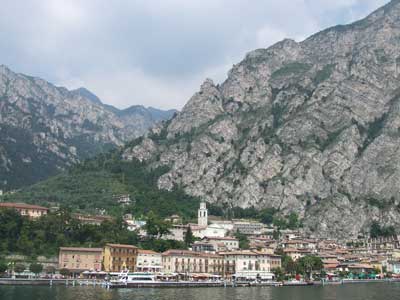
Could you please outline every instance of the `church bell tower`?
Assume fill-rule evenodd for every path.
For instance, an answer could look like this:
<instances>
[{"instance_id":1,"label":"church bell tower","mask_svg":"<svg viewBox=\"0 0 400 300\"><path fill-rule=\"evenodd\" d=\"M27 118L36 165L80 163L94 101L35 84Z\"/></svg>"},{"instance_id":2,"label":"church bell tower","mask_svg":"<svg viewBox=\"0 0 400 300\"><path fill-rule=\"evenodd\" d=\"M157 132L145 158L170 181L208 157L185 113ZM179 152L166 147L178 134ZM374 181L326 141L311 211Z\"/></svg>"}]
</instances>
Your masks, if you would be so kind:
<instances>
[{"instance_id":1,"label":"church bell tower","mask_svg":"<svg viewBox=\"0 0 400 300\"><path fill-rule=\"evenodd\" d=\"M201 226L208 226L208 211L206 207L206 203L205 202L201 202L200 204L200 208L198 210L198 225Z\"/></svg>"}]
</instances>

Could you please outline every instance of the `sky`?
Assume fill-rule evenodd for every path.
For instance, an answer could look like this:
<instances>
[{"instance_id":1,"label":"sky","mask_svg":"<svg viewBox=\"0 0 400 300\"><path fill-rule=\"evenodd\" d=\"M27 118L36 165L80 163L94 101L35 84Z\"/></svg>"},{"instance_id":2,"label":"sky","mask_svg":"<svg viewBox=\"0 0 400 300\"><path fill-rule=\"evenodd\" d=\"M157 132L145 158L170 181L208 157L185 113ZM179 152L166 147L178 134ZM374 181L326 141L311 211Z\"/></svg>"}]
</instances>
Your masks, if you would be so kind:
<instances>
[{"instance_id":1,"label":"sky","mask_svg":"<svg viewBox=\"0 0 400 300\"><path fill-rule=\"evenodd\" d=\"M365 16L390 1L386 0L0 0L0 63L8 66L14 71L40 77L53 83L71 89L83 86L95 93L103 102L122 108L138 104L165 109L173 108L181 109L207 77L217 83L223 82L233 64L240 62L247 52L259 48L266 48L285 38L291 38L299 41L316 32L333 25L350 23Z\"/></svg>"}]
</instances>

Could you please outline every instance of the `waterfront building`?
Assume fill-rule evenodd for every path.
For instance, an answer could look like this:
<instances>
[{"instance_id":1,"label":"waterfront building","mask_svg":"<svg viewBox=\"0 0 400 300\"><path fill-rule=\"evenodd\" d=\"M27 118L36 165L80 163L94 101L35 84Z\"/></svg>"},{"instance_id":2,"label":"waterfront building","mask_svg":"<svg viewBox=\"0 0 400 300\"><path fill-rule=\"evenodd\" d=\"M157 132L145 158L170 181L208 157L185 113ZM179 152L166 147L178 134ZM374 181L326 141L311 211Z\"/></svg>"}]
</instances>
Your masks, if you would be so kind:
<instances>
[{"instance_id":1,"label":"waterfront building","mask_svg":"<svg viewBox=\"0 0 400 300\"><path fill-rule=\"evenodd\" d=\"M241 250L243 251L220 252L219 254L224 257L224 277L230 277L236 274L244 274L247 272L251 272L248 274L255 272L264 272L269 273L276 268L281 267L281 256L256 251L246 250Z\"/></svg>"},{"instance_id":2,"label":"waterfront building","mask_svg":"<svg viewBox=\"0 0 400 300\"><path fill-rule=\"evenodd\" d=\"M104 248L103 267L106 272L119 272L128 270L132 272L136 271L136 264L138 251L137 247L132 245L114 244L106 244Z\"/></svg>"},{"instance_id":3,"label":"waterfront building","mask_svg":"<svg viewBox=\"0 0 400 300\"><path fill-rule=\"evenodd\" d=\"M25 216L26 216L32 219L36 219L48 214L49 209L48 208L36 205L33 205L22 203L0 202L0 210L1 208L8 209L13 209L17 211L20 215Z\"/></svg>"},{"instance_id":4,"label":"waterfront building","mask_svg":"<svg viewBox=\"0 0 400 300\"><path fill-rule=\"evenodd\" d=\"M72 274L76 275L80 274L85 271L98 272L102 271L102 266L103 248L88 248L66 247L60 247L59 252L59 269L68 269Z\"/></svg>"},{"instance_id":5,"label":"waterfront building","mask_svg":"<svg viewBox=\"0 0 400 300\"><path fill-rule=\"evenodd\" d=\"M216 275L223 275L223 257L216 254L196 252L188 250L178 250L172 249L166 251L162 253L163 271L165 273L178 273L182 274L205 273Z\"/></svg>"},{"instance_id":6,"label":"waterfront building","mask_svg":"<svg viewBox=\"0 0 400 300\"><path fill-rule=\"evenodd\" d=\"M387 272L390 272L394 274L400 274L400 261L396 261L390 260L389 262L388 260L386 264Z\"/></svg>"},{"instance_id":7,"label":"waterfront building","mask_svg":"<svg viewBox=\"0 0 400 300\"><path fill-rule=\"evenodd\" d=\"M137 256L136 271L141 272L161 272L162 270L162 254L151 250L148 250L138 249L137 254Z\"/></svg>"}]
</instances>

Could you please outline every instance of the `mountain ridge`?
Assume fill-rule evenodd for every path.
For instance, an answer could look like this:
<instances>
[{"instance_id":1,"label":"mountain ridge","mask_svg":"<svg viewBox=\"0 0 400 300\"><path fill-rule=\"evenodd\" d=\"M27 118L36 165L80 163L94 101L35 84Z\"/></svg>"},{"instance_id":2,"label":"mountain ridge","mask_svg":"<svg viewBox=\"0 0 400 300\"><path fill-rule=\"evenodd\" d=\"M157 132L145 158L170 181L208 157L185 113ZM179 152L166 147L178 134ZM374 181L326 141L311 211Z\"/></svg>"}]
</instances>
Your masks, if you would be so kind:
<instances>
[{"instance_id":1,"label":"mountain ridge","mask_svg":"<svg viewBox=\"0 0 400 300\"><path fill-rule=\"evenodd\" d=\"M34 183L55 174L79 161L111 148L121 146L126 142L145 133L152 126L159 122L161 117L153 118L150 113L141 115L132 110L122 117L101 102L98 97L86 89L82 89L70 91L63 87L58 87L40 78L12 72L6 65L0 65L0 189L11 189ZM166 112L164 117L169 119L171 112Z\"/></svg>"},{"instance_id":2,"label":"mountain ridge","mask_svg":"<svg viewBox=\"0 0 400 300\"><path fill-rule=\"evenodd\" d=\"M167 166L171 169L157 180L159 188L168 190L180 185L188 194L222 206L236 206L278 209L283 216L295 211L301 216L306 230L311 234L338 237L355 237L360 234L367 234L372 221L378 221L384 225L400 225L400 201L399 194L400 162L398 158L400 142L400 85L398 80L400 72L400 1L393 1L362 19L353 23L329 28L311 36L300 43L287 39L277 43L266 49L259 49L249 52L244 59L229 71L227 79L220 85L216 85L210 80L206 80L177 116L162 128L157 128L139 144L126 149L122 159L129 160L134 158L147 163L150 167Z\"/></svg>"}]
</instances>

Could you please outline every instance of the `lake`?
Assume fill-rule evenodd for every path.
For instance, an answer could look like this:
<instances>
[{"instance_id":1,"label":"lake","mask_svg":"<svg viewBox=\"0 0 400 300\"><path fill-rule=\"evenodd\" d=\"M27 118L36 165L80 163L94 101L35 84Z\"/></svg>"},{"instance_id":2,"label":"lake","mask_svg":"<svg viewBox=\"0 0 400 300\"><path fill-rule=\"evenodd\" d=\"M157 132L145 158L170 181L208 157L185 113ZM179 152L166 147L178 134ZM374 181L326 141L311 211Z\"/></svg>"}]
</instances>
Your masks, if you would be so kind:
<instances>
[{"instance_id":1,"label":"lake","mask_svg":"<svg viewBox=\"0 0 400 300\"><path fill-rule=\"evenodd\" d=\"M94 299L99 300L126 300L130 299L141 300L223 300L227 299L232 300L320 300L331 300L335 299L344 300L385 300L400 299L400 283L366 283L361 284L348 284L336 286L285 287L219 288L196 288L178 289L174 288L166 289L122 289L108 290L98 287L67 287L63 286L45 287L21 286L0 286L0 300L90 300Z\"/></svg>"}]
</instances>

